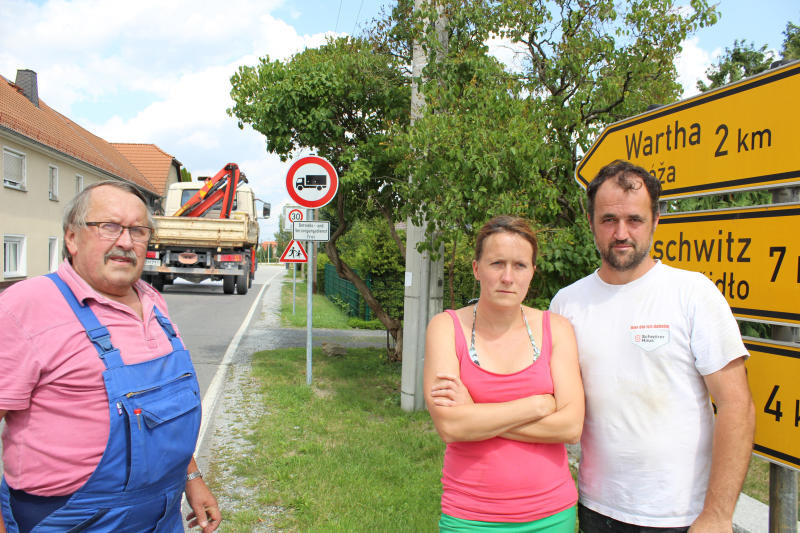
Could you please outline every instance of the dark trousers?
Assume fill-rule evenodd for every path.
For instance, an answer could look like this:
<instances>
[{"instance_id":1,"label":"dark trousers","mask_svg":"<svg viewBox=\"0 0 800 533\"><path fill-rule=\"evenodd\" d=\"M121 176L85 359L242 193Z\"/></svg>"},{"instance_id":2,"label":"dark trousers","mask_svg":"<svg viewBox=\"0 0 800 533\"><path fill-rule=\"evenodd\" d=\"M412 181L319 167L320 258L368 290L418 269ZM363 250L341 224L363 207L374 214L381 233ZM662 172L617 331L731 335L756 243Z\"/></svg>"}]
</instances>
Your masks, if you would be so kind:
<instances>
[{"instance_id":1,"label":"dark trousers","mask_svg":"<svg viewBox=\"0 0 800 533\"><path fill-rule=\"evenodd\" d=\"M46 497L33 495L19 490L9 489L9 499L12 513L21 533L28 533L46 517L65 505L71 495L64 496Z\"/></svg>"},{"instance_id":2,"label":"dark trousers","mask_svg":"<svg viewBox=\"0 0 800 533\"><path fill-rule=\"evenodd\" d=\"M598 513L579 504L578 511L579 531L582 533L684 533L688 531L689 527L669 527L667 528L643 526L622 522Z\"/></svg>"}]
</instances>

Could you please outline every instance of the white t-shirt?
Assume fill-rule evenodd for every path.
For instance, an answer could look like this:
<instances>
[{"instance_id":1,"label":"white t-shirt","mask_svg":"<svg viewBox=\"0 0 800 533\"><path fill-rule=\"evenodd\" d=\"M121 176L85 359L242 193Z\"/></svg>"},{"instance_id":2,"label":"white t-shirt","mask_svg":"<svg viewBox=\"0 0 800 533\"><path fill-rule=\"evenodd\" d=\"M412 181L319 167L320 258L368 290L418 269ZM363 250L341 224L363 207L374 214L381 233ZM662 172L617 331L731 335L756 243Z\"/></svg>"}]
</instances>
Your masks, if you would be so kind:
<instances>
[{"instance_id":1,"label":"white t-shirt","mask_svg":"<svg viewBox=\"0 0 800 533\"><path fill-rule=\"evenodd\" d=\"M673 268L659 262L642 277L623 286L604 283L596 272L559 291L552 301L551 310L568 318L575 328L582 376L586 394L586 417L581 442L582 454L579 473L580 502L586 507L620 521L651 527L681 527L690 525L702 510L709 475L714 414L703 377L719 370L735 358L748 355L729 306L714 284L701 274Z\"/></svg>"}]
</instances>

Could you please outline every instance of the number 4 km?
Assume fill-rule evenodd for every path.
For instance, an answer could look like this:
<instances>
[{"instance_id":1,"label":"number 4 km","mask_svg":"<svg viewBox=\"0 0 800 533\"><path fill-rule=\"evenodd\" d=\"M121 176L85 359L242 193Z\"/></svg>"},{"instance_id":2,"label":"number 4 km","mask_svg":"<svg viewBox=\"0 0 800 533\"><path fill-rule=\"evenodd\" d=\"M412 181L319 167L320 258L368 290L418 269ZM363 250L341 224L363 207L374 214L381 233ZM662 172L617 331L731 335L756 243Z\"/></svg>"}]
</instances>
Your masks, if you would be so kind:
<instances>
[{"instance_id":1,"label":"number 4 km","mask_svg":"<svg viewBox=\"0 0 800 533\"><path fill-rule=\"evenodd\" d=\"M773 388L771 393L764 408L764 412L768 414L774 415L776 421L780 421L780 419L783 415L781 408L781 401L775 401L775 397L779 389L779 385L775 385ZM775 402L775 407L774 409L770 407L774 400Z\"/></svg>"},{"instance_id":2,"label":"number 4 km","mask_svg":"<svg viewBox=\"0 0 800 533\"><path fill-rule=\"evenodd\" d=\"M772 390L764 408L764 412L774 416L776 421L780 421L783 414L781 407L781 401L775 399L779 389L779 385L775 385ZM797 428L800 424L800 399L795 401L795 420L794 424ZM774 403L774 408L770 406Z\"/></svg>"},{"instance_id":3,"label":"number 4 km","mask_svg":"<svg viewBox=\"0 0 800 533\"><path fill-rule=\"evenodd\" d=\"M786 246L774 246L770 248L770 257L772 257L776 254L778 254L777 260L771 277L770 282L775 282L776 280L786 253ZM797 281L800 284L800 256L798 256Z\"/></svg>"}]
</instances>

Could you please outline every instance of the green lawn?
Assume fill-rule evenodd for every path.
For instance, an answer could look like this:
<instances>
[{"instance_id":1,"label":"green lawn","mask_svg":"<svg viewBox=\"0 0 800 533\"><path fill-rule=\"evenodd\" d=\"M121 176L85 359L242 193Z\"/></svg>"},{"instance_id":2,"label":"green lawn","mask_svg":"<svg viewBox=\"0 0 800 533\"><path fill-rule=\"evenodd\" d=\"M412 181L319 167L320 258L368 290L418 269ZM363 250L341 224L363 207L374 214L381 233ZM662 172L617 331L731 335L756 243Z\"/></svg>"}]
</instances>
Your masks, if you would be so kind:
<instances>
[{"instance_id":1,"label":"green lawn","mask_svg":"<svg viewBox=\"0 0 800 533\"><path fill-rule=\"evenodd\" d=\"M283 325L291 327L306 327L307 287L305 281L298 280L295 287L294 312L293 314L292 297L293 292L292 281L285 281L282 288L281 301L281 316ZM323 294L312 294L312 327L319 328L349 329L348 318L344 313Z\"/></svg>"},{"instance_id":2,"label":"green lawn","mask_svg":"<svg viewBox=\"0 0 800 533\"><path fill-rule=\"evenodd\" d=\"M219 462L234 461L226 468L232 469L241 485L248 487L251 504L248 509L225 511L224 531L250 532L264 521L260 510L279 507L282 511L269 519L278 530L312 532L355 532L436 531L439 516L440 480L444 446L435 431L427 412L407 413L399 408L400 367L386 362L380 349L349 349L343 357L327 357L318 350L314 352L314 384L310 387L305 384L305 350L299 348L254 353L252 373L259 394L249 396L249 402L261 402L264 414L244 433L252 448L246 455L216 456ZM209 478L213 489L216 470L212 467Z\"/></svg>"}]
</instances>

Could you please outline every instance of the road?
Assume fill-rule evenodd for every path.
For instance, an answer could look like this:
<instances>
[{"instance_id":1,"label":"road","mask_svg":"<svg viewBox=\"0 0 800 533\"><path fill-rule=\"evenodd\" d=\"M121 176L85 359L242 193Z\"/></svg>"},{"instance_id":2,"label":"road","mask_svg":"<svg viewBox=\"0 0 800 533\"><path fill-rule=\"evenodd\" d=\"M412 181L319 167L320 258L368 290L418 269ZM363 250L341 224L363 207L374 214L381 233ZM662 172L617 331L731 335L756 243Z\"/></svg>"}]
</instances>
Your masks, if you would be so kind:
<instances>
[{"instance_id":1,"label":"road","mask_svg":"<svg viewBox=\"0 0 800 533\"><path fill-rule=\"evenodd\" d=\"M194 284L179 280L174 284L165 286L163 294L169 308L170 317L177 325L184 341L191 354L200 385L201 395L205 395L208 387L231 341L243 322L260 291L262 285L283 267L274 266L266 267L261 266L256 272L253 284L246 295L225 295L222 291L222 282L206 282Z\"/></svg>"}]
</instances>

